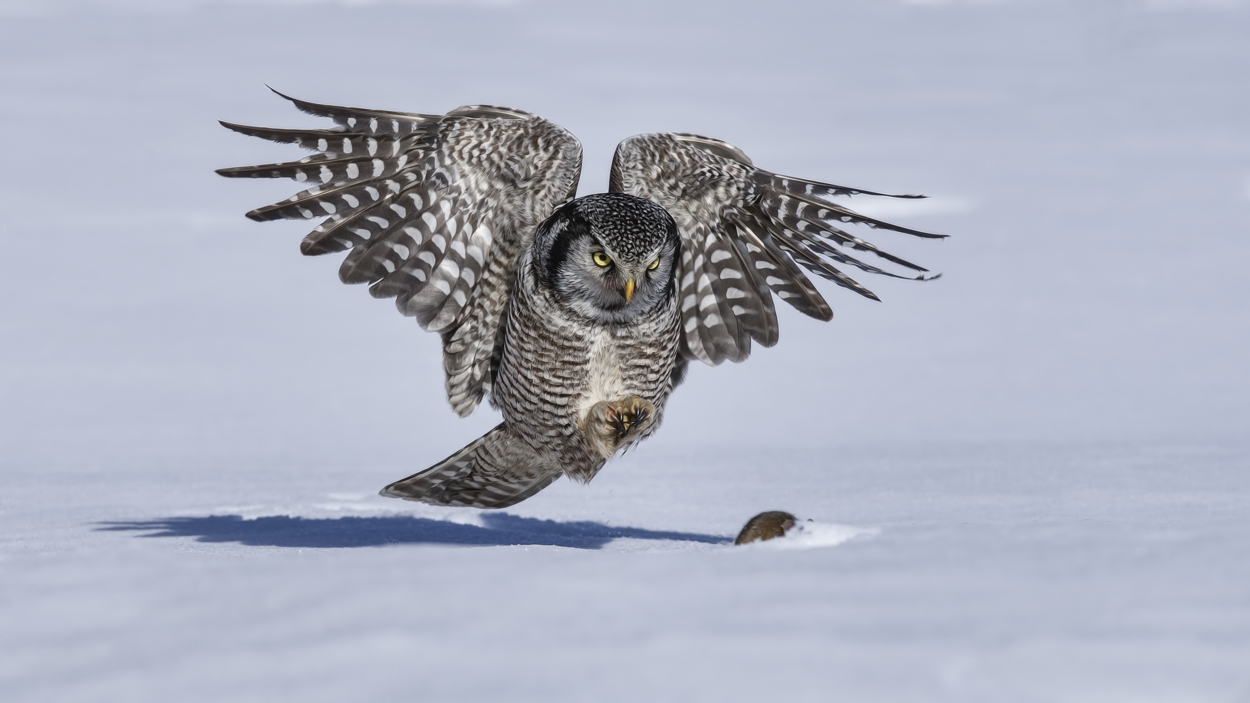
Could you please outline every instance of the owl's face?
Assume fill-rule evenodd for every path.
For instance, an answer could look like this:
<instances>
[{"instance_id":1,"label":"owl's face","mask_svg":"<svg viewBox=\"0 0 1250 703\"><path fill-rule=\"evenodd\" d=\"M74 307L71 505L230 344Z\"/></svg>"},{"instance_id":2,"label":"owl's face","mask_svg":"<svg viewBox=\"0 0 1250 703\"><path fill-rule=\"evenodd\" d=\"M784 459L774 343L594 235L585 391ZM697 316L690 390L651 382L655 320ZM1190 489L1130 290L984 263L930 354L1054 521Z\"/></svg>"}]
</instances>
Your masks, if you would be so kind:
<instances>
[{"instance_id":1,"label":"owl's face","mask_svg":"<svg viewBox=\"0 0 1250 703\"><path fill-rule=\"evenodd\" d=\"M676 260L680 247L680 238L675 223L665 210L651 201L623 194L601 194L584 197L562 206L539 229L535 237L535 264L540 279L553 290L560 301L587 317L603 323L624 323L662 303L672 290Z\"/></svg>"}]
</instances>

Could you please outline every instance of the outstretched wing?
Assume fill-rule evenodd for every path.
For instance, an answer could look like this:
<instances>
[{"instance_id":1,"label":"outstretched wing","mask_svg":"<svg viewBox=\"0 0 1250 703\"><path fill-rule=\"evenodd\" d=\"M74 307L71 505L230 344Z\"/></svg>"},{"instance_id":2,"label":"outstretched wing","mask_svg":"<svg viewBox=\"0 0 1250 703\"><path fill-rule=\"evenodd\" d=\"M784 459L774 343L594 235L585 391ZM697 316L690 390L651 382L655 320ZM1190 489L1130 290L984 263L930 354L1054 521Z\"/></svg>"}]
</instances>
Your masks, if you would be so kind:
<instances>
[{"instance_id":1,"label":"outstretched wing","mask_svg":"<svg viewBox=\"0 0 1250 703\"><path fill-rule=\"evenodd\" d=\"M834 196L883 194L783 176L756 168L742 151L723 141L691 134L662 133L630 137L618 146L612 166L609 189L649 199L668 209L682 233L682 254L677 273L683 325L683 355L715 366L725 360L742 361L749 355L753 340L767 347L777 343L778 329L772 292L808 316L823 320L832 319L832 310L799 266L874 300L878 297L836 267L835 263L878 274L927 281L924 268L887 253L841 228L842 223L860 224L926 238L944 237L894 225L856 213L829 199ZM867 252L916 274L902 276L856 258L847 251Z\"/></svg>"},{"instance_id":2,"label":"outstretched wing","mask_svg":"<svg viewBox=\"0 0 1250 703\"><path fill-rule=\"evenodd\" d=\"M343 283L368 283L375 298L393 297L402 314L415 317L424 329L442 333L448 400L460 415L470 414L490 386L490 369L514 270L537 225L575 193L581 167L581 146L570 133L541 117L509 108L467 105L440 116L320 105L283 96L307 113L331 118L337 126L327 130L272 129L221 123L236 132L308 148L317 153L294 162L222 169L217 172L226 177L290 178L311 186L289 199L246 213L253 220L325 218L300 244L303 254L316 255L351 249L338 272Z\"/></svg>"}]
</instances>

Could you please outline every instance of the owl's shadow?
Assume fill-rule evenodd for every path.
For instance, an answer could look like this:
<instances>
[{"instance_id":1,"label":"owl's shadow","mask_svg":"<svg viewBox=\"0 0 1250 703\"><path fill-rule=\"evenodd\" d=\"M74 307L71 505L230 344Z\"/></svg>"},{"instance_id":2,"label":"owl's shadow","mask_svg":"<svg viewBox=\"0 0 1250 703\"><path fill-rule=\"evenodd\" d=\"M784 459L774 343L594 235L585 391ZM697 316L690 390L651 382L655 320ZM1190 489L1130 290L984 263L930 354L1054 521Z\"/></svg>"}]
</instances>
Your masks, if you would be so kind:
<instances>
[{"instance_id":1,"label":"owl's shadow","mask_svg":"<svg viewBox=\"0 0 1250 703\"><path fill-rule=\"evenodd\" d=\"M141 537L189 537L201 542L296 548L347 548L413 544L477 546L550 546L597 550L615 539L632 539L720 544L730 543L733 539L723 536L614 526L588 521L565 522L524 517L503 513L482 513L480 525L454 523L449 521L411 516L390 516L319 518L274 516L246 519L239 515L218 515L162 518L138 521L100 523L97 530L142 533Z\"/></svg>"}]
</instances>

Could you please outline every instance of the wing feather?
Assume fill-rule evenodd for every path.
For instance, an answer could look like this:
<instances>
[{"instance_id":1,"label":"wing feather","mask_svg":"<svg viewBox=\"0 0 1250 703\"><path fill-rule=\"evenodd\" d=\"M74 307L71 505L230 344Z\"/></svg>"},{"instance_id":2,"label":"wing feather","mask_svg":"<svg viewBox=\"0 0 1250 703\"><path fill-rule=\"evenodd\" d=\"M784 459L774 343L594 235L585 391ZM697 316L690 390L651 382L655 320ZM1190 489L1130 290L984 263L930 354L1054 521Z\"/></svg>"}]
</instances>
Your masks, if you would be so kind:
<instances>
[{"instance_id":1,"label":"wing feather","mask_svg":"<svg viewBox=\"0 0 1250 703\"><path fill-rule=\"evenodd\" d=\"M338 272L344 283L368 283L373 297L395 298L398 309L426 329L442 333L448 397L456 411L465 416L477 406L490 384L490 371L513 272L537 225L575 193L581 166L581 146L571 134L541 117L510 108L466 105L442 116L335 106L302 101L282 95L303 112L332 119L336 127L323 130L264 128L221 122L235 132L310 149L316 152L298 161L221 169L218 174L236 178L289 178L309 186L289 199L248 212L253 220L324 218L301 242L301 251L308 256L350 249ZM456 333L468 321L471 329Z\"/></svg>"},{"instance_id":2,"label":"wing feather","mask_svg":"<svg viewBox=\"0 0 1250 703\"><path fill-rule=\"evenodd\" d=\"M762 251L753 252L753 264L769 290L804 314L825 321L832 319L832 311L823 297L774 237L776 230L772 221L756 212L749 217L755 226L750 230Z\"/></svg>"},{"instance_id":3,"label":"wing feather","mask_svg":"<svg viewBox=\"0 0 1250 703\"><path fill-rule=\"evenodd\" d=\"M868 273L912 280L931 280L927 270L842 229L843 224L861 225L926 238L945 237L862 215L830 199L854 194L913 199L924 196L888 194L780 175L756 168L743 151L720 140L692 134L666 133L634 136L619 144L612 166L609 189L651 199L669 210L681 230L683 250L677 273L684 332L683 355L714 365L724 360L740 361L748 357L753 341L771 347L778 339L777 319L771 296L775 295L809 316L828 321L833 313L803 269L874 300L877 296L838 268L846 265ZM897 273L852 255L847 251L864 252L918 274Z\"/></svg>"}]
</instances>

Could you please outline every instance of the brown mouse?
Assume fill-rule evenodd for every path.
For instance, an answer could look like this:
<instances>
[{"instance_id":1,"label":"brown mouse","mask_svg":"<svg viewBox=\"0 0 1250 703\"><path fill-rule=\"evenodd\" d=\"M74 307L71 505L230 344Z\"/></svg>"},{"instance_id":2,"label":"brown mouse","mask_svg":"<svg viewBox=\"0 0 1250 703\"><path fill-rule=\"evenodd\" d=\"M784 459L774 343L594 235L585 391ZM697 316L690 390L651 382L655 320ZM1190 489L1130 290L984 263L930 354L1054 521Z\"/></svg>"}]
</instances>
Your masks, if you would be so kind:
<instances>
[{"instance_id":1,"label":"brown mouse","mask_svg":"<svg viewBox=\"0 0 1250 703\"><path fill-rule=\"evenodd\" d=\"M797 520L795 516L785 511L765 511L749 519L735 540L736 545L746 544L750 542L766 540L784 536L796 524Z\"/></svg>"}]
</instances>

